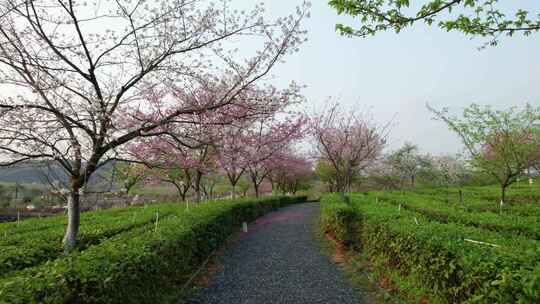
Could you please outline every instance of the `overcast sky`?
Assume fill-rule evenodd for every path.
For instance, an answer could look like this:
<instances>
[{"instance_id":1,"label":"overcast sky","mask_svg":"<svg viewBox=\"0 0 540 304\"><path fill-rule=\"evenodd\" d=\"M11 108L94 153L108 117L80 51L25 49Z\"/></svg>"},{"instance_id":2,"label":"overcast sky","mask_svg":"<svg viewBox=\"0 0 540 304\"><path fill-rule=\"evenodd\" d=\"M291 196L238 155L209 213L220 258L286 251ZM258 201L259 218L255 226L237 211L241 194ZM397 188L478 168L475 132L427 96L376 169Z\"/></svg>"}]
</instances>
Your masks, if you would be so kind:
<instances>
[{"instance_id":1,"label":"overcast sky","mask_svg":"<svg viewBox=\"0 0 540 304\"><path fill-rule=\"evenodd\" d=\"M284 85L293 80L308 86L304 93L308 99L307 108L311 111L321 108L330 96L337 98L346 108L370 109L378 122L385 123L394 117L395 123L390 136L389 149L395 149L406 141L415 143L425 152L440 154L462 152L462 146L457 138L441 122L433 121L425 106L426 102L435 107L448 107L454 112L460 112L463 107L473 102L501 108L523 105L527 102L540 107L540 33L524 38L503 39L499 46L479 51L478 47L486 41L481 39L471 40L458 33L447 33L435 28L417 26L398 35L393 33L383 33L368 39L340 37L333 29L337 21L350 21L338 16L327 4L326 0L313 1L311 16L304 24L309 32L309 42L303 45L299 53L287 58L287 62L275 68L273 83ZM265 1L269 16L289 14L300 1ZM540 1L517 1L521 7L531 8L535 12L540 12Z\"/></svg>"}]
</instances>

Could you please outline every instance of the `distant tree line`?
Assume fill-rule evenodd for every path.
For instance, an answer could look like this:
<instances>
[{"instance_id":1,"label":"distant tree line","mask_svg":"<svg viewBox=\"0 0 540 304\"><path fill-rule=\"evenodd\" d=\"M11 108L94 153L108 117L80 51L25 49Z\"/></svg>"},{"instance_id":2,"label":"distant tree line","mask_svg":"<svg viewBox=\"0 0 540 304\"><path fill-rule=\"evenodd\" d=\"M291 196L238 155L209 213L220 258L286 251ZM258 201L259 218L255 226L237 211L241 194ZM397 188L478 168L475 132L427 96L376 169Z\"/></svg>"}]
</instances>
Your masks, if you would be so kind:
<instances>
[{"instance_id":1,"label":"distant tree line","mask_svg":"<svg viewBox=\"0 0 540 304\"><path fill-rule=\"evenodd\" d=\"M328 152L341 148L339 155L346 156L349 152L367 147L366 138L348 136L352 131L346 126L341 125L333 131L331 138L335 139L345 135L348 140L345 149L342 141L333 142L326 141L321 153L316 165L316 172L319 179L325 186L325 190L338 192L377 189L389 190L419 187L440 187L497 184L501 187L500 204L505 202L507 188L521 178L531 178L537 176L540 172L540 108L527 105L521 109L514 107L504 110L496 110L488 106L483 107L473 104L464 109L462 116L450 115L447 109L439 110L429 107L435 118L445 122L461 139L465 148L465 155L445 155L439 156L421 153L419 147L411 143L405 143L401 148L385 154L381 153L384 142L376 142L378 149L376 153L369 154L347 172L348 188L340 187L339 182L344 170L333 164ZM352 163L346 159L342 163ZM320 139L316 145L322 145Z\"/></svg>"}]
</instances>

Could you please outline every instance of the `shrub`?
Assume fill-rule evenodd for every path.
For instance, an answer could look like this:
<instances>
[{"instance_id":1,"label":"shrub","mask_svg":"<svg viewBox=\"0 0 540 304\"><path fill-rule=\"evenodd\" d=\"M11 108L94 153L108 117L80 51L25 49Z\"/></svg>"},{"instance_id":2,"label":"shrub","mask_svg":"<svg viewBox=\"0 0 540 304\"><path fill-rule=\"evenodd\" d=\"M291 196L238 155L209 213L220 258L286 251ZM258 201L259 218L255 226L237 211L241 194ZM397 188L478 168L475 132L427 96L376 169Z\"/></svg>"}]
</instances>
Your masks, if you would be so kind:
<instances>
[{"instance_id":1,"label":"shrub","mask_svg":"<svg viewBox=\"0 0 540 304\"><path fill-rule=\"evenodd\" d=\"M352 244L355 237L356 224L357 220L357 216L354 209L350 205L343 202L337 194L326 195L321 203L321 219L320 223L324 232L328 233L337 239L337 240L346 244Z\"/></svg>"}]
</instances>

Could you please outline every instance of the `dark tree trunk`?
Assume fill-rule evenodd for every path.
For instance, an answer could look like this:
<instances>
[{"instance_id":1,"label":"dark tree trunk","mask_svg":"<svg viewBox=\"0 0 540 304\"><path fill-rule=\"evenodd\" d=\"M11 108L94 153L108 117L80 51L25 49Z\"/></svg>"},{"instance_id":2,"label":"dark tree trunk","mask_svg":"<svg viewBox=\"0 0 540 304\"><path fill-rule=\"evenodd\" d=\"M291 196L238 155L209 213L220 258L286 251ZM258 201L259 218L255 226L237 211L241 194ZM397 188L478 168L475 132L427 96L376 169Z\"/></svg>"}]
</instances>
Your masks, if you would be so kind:
<instances>
[{"instance_id":1,"label":"dark tree trunk","mask_svg":"<svg viewBox=\"0 0 540 304\"><path fill-rule=\"evenodd\" d=\"M506 193L507 185L503 185L501 188L501 209L503 205L506 201Z\"/></svg>"},{"instance_id":2,"label":"dark tree trunk","mask_svg":"<svg viewBox=\"0 0 540 304\"><path fill-rule=\"evenodd\" d=\"M190 189L188 187L187 189L182 186L177 184L176 182L172 182L172 184L176 187L178 195L180 196L182 202L185 202L186 200L187 191Z\"/></svg>"},{"instance_id":3,"label":"dark tree trunk","mask_svg":"<svg viewBox=\"0 0 540 304\"><path fill-rule=\"evenodd\" d=\"M182 202L185 202L186 200L186 196L187 192L182 191L180 194L180 195Z\"/></svg>"},{"instance_id":4,"label":"dark tree trunk","mask_svg":"<svg viewBox=\"0 0 540 304\"><path fill-rule=\"evenodd\" d=\"M256 198L259 198L259 188L260 184L258 181L258 173L254 171L252 171L250 172L251 182L252 182ZM262 182L262 179L261 180Z\"/></svg>"},{"instance_id":5,"label":"dark tree trunk","mask_svg":"<svg viewBox=\"0 0 540 304\"><path fill-rule=\"evenodd\" d=\"M255 197L258 198L259 198L260 195L259 190L259 184L256 182L254 182L253 187L254 185Z\"/></svg>"},{"instance_id":6,"label":"dark tree trunk","mask_svg":"<svg viewBox=\"0 0 540 304\"><path fill-rule=\"evenodd\" d=\"M197 171L194 184L195 198L196 203L197 203L201 202L201 181L203 173L199 171Z\"/></svg>"},{"instance_id":7,"label":"dark tree trunk","mask_svg":"<svg viewBox=\"0 0 540 304\"><path fill-rule=\"evenodd\" d=\"M275 187L275 183L273 178L269 178L269 179L271 186L271 192L274 193Z\"/></svg>"}]
</instances>

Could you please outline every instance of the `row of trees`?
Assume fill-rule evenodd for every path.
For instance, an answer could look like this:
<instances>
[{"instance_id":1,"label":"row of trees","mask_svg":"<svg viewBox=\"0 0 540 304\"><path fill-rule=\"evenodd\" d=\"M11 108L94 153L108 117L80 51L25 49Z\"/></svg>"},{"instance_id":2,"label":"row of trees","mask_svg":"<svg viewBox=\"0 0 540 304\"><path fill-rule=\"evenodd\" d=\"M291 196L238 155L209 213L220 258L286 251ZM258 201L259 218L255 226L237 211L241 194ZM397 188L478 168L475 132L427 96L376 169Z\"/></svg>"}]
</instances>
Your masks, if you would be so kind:
<instances>
[{"instance_id":1,"label":"row of trees","mask_svg":"<svg viewBox=\"0 0 540 304\"><path fill-rule=\"evenodd\" d=\"M289 111L289 107L303 100L296 89L280 91L273 88L262 90L251 86L235 99L239 106L250 102L241 98L265 102L263 112L255 108L238 107L232 104L233 109L223 108L217 111L201 113L190 117L196 121L189 128L170 125L163 129L161 135L134 140L126 146L126 154L131 156L129 161L141 164L138 170L130 170L125 178L128 185L132 186L144 178L155 181L173 184L182 200L186 200L186 196L191 190L195 195L195 201L201 201L201 192L210 193L204 186L211 185L216 176L223 176L230 183L232 198L236 196L236 187L243 177L249 180L256 196L260 196L260 187L264 180L269 180L276 188L291 190L285 192L296 192L298 187L293 185L303 176L311 172L311 164L305 157L294 152L294 144L306 135L308 119L301 114Z\"/></svg>"},{"instance_id":2,"label":"row of trees","mask_svg":"<svg viewBox=\"0 0 540 304\"><path fill-rule=\"evenodd\" d=\"M538 173L540 168L540 108L527 105L521 109L515 107L505 110L495 110L488 106L484 107L474 104L465 108L462 115L450 115L446 109L440 111L433 108L429 108L436 118L446 123L450 129L458 134L465 147L466 156L435 156L420 153L417 146L407 143L397 150L385 155L381 153L384 145L385 128L378 128L363 117L354 114L340 115L335 108L320 118L315 127L315 136L317 140L317 149L320 156L316 170L321 180L325 182L329 191L345 192L350 190L352 184L381 189L397 189L405 187L415 187L419 183L423 186L461 186L469 184L483 184L498 183L501 188L501 205L505 202L507 188L521 177L534 172Z\"/></svg>"},{"instance_id":3,"label":"row of trees","mask_svg":"<svg viewBox=\"0 0 540 304\"><path fill-rule=\"evenodd\" d=\"M410 143L405 143L402 147L388 154L381 154L376 158L371 159L364 167L354 171L351 177L353 191L359 191L367 189L391 190L421 186L457 186L478 183L478 179L486 177L477 173L462 157L448 155L440 156L420 153L418 147ZM336 172L324 159L317 161L316 172L320 180L324 183L327 190L336 192L335 181ZM493 179L488 179L484 184L489 184Z\"/></svg>"},{"instance_id":4,"label":"row of trees","mask_svg":"<svg viewBox=\"0 0 540 304\"><path fill-rule=\"evenodd\" d=\"M266 192L286 194L294 194L302 190L308 190L311 186L314 177L313 164L308 158L286 147L262 163L267 173L262 180L255 180L252 171L248 169L248 163L241 164L236 177L231 177L229 170L222 168L219 160L212 157L204 166L203 174L199 175L193 166L183 166L183 161L162 166L157 163L145 162L146 163L123 162L117 163L110 174L114 181L120 186L124 194L132 194L134 189L165 185L171 185L176 191L177 195L181 201L212 199L226 196L230 197L245 196L251 193L256 196ZM249 162L253 164L259 160L255 159Z\"/></svg>"}]
</instances>

